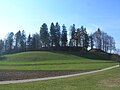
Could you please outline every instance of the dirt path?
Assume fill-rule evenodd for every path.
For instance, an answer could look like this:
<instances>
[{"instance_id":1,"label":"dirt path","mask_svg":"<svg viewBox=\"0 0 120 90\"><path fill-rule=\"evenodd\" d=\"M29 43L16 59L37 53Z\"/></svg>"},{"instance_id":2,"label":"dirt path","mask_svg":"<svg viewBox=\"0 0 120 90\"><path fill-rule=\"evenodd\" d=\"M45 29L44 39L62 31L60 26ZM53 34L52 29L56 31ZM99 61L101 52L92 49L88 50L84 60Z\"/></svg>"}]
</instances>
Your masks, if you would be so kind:
<instances>
[{"instance_id":1,"label":"dirt path","mask_svg":"<svg viewBox=\"0 0 120 90\"><path fill-rule=\"evenodd\" d=\"M30 82L37 81L48 80L57 79L70 77L83 75L90 74L103 71L111 69L118 67L119 67L119 65L115 65L117 66L114 66L106 68L99 70L92 71L88 72L86 72L75 74L66 75L60 76L50 77L42 78L30 79L20 80L6 81L0 81L0 84L10 84L21 83Z\"/></svg>"}]
</instances>

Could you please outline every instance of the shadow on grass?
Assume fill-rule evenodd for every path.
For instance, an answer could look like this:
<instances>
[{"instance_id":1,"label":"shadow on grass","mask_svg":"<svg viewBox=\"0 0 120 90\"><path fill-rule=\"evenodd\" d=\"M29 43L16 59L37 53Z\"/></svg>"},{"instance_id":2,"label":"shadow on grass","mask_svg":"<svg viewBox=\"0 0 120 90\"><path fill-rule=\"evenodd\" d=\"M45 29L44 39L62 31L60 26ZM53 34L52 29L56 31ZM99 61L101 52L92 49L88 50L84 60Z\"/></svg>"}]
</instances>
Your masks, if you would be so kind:
<instances>
[{"instance_id":1,"label":"shadow on grass","mask_svg":"<svg viewBox=\"0 0 120 90\"><path fill-rule=\"evenodd\" d=\"M6 57L4 56L0 56L0 61L6 60Z\"/></svg>"},{"instance_id":2,"label":"shadow on grass","mask_svg":"<svg viewBox=\"0 0 120 90\"><path fill-rule=\"evenodd\" d=\"M111 58L112 54L107 53L103 52L96 52L82 51L74 51L76 52L68 51L50 51L53 53L63 54L67 56L73 55L81 58L85 58L95 60L104 60L113 61ZM3 56L1 56L0 59L0 61L5 60L7 60L7 57ZM41 50L41 52L42 52L42 51Z\"/></svg>"},{"instance_id":3,"label":"shadow on grass","mask_svg":"<svg viewBox=\"0 0 120 90\"><path fill-rule=\"evenodd\" d=\"M85 51L81 52L54 52L52 53L57 53L69 55L73 55L84 58L96 60L106 60L113 61L111 58L111 54L102 52L92 52Z\"/></svg>"}]
</instances>

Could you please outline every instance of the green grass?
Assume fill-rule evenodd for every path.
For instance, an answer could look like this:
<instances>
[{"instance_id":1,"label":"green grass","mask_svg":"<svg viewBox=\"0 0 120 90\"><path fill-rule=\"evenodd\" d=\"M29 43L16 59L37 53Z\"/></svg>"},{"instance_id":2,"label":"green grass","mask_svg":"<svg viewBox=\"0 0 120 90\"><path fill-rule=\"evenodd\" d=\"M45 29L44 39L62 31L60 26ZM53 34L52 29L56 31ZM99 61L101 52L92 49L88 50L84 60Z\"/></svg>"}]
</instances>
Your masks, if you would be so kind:
<instances>
[{"instance_id":1,"label":"green grass","mask_svg":"<svg viewBox=\"0 0 120 90\"><path fill-rule=\"evenodd\" d=\"M36 52L25 52L16 54L6 55L7 59L8 60L17 61L21 60L22 61L40 61L45 60L43 61L48 60L66 60L71 58L72 60L76 59L80 59L82 58L77 56L70 54L72 55L65 53L61 54L63 53L46 52L44 51L40 52L34 51Z\"/></svg>"},{"instance_id":2,"label":"green grass","mask_svg":"<svg viewBox=\"0 0 120 90\"><path fill-rule=\"evenodd\" d=\"M95 69L99 69L108 67L116 65L117 63L113 61L107 60L102 59L102 54L97 56L98 55L93 56L95 57L94 59L91 59L83 56L87 56L87 54L75 53L66 53L64 52L63 54L59 52L55 53L51 52L23 52L25 53L20 53L8 55L4 55L5 59L0 61L0 69L13 70L82 70ZM0 85L0 90L120 90L120 82L115 82L119 77L120 79L120 72L119 74L120 68L116 68L116 69L109 70L97 73L86 75L74 77L53 80L41 81L25 83L14 84L4 85ZM92 55L88 53L88 57L92 57ZM100 57L99 59L95 59L97 58L96 57ZM108 57L104 54L103 58L104 56ZM110 84L109 82L110 80Z\"/></svg>"},{"instance_id":3,"label":"green grass","mask_svg":"<svg viewBox=\"0 0 120 90\"><path fill-rule=\"evenodd\" d=\"M41 81L26 83L13 84L5 85L0 85L0 90L120 90L120 82L112 82L105 84L105 82L112 79L113 80L119 78L120 78L120 72L119 74L120 68L116 68L114 69L113 69L97 73L86 75L74 77L67 78L61 79L51 80L45 81ZM110 85L113 84L112 86Z\"/></svg>"},{"instance_id":4,"label":"green grass","mask_svg":"<svg viewBox=\"0 0 120 90\"><path fill-rule=\"evenodd\" d=\"M5 65L4 66L0 66L0 69L2 69L6 70L4 69L9 70L79 70L94 69L99 69L108 67L116 65L116 63L100 63L96 64L69 64L55 65L56 64L52 65L32 65L26 66L28 65L24 66L20 66L14 65L9 66Z\"/></svg>"},{"instance_id":5,"label":"green grass","mask_svg":"<svg viewBox=\"0 0 120 90\"><path fill-rule=\"evenodd\" d=\"M5 60L0 61L0 64L42 64L57 63L64 63L75 62L86 61L84 58L73 55L67 54L56 53L48 52L23 52L25 53L21 53L8 55L3 56L5 57Z\"/></svg>"},{"instance_id":6,"label":"green grass","mask_svg":"<svg viewBox=\"0 0 120 90\"><path fill-rule=\"evenodd\" d=\"M64 53L66 52L62 53L58 52L57 53L51 52L39 52L35 51L37 52L26 52L14 54L8 55L4 55L5 59L0 61L0 69L4 69L13 70L11 69L18 70L77 70L94 69L98 69L105 68L111 66L116 65L116 63L112 61L108 60L97 60L97 59L95 60L82 57L81 58L81 53ZM114 63L111 63L112 62Z\"/></svg>"}]
</instances>

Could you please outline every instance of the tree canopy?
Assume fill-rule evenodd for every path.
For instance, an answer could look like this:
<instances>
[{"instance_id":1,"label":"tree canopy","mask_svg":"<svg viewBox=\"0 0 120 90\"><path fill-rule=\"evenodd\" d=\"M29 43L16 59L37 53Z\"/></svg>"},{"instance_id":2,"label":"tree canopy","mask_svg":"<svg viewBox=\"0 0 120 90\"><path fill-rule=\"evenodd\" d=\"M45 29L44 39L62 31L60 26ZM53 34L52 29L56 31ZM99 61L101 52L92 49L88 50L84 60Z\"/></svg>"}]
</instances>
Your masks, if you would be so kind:
<instances>
[{"instance_id":1,"label":"tree canopy","mask_svg":"<svg viewBox=\"0 0 120 90\"><path fill-rule=\"evenodd\" d=\"M113 37L109 35L106 32L102 31L99 27L95 32L88 34L87 32L87 28L83 26L77 28L74 23L70 28L70 36L68 36L68 30L66 28L65 24L62 25L62 29L58 22L55 24L52 22L49 29L46 23L44 23L40 26L40 30L39 33L33 34L29 34L27 38L25 31L24 30L20 31L20 30L14 34L13 32L8 33L7 37L3 40L0 40L0 48L1 52L8 52L12 51L17 52L29 50L42 50L42 48L46 48L55 47L57 48L62 47L80 47L84 49L85 50L96 48L97 49L103 50L105 52L112 52L116 49L115 45L115 41Z\"/></svg>"}]
</instances>

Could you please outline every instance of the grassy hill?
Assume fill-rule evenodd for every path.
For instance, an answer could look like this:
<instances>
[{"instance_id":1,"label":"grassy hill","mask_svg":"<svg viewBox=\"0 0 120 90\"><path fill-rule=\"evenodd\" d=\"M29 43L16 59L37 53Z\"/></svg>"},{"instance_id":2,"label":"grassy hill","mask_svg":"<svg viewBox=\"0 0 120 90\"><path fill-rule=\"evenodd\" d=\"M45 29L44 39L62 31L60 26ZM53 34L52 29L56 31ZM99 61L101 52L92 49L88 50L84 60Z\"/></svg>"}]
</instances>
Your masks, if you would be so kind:
<instances>
[{"instance_id":1,"label":"grassy hill","mask_svg":"<svg viewBox=\"0 0 120 90\"><path fill-rule=\"evenodd\" d=\"M33 51L35 52L25 52L13 54L11 54L3 56L5 58L0 61L0 70L91 70L100 69L112 66L118 64L115 62L110 60L109 58L110 58L109 54L100 52L91 52L93 53L85 52L51 52L41 51L43 52L37 51ZM110 70L92 74L74 77L53 80L41 81L25 83L14 84L4 85L0 85L0 90L42 90L119 90L120 88L119 84L120 84L119 80L120 72L119 74L120 69L119 68L115 68L115 69Z\"/></svg>"},{"instance_id":2,"label":"grassy hill","mask_svg":"<svg viewBox=\"0 0 120 90\"><path fill-rule=\"evenodd\" d=\"M0 69L7 69L24 70L78 70L83 69L81 70L86 69L98 69L114 65L116 64L115 62L110 60L106 59L107 55L103 53L102 54L96 53L95 54L86 52L68 52L70 53L66 52L51 52L41 51L43 52L37 51L33 51L35 52L23 52L21 53L11 54L3 56L4 58L4 59L0 61ZM97 59L98 58L100 59Z\"/></svg>"}]
</instances>

